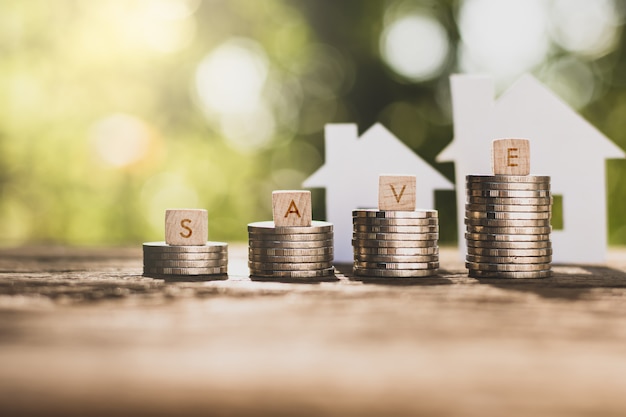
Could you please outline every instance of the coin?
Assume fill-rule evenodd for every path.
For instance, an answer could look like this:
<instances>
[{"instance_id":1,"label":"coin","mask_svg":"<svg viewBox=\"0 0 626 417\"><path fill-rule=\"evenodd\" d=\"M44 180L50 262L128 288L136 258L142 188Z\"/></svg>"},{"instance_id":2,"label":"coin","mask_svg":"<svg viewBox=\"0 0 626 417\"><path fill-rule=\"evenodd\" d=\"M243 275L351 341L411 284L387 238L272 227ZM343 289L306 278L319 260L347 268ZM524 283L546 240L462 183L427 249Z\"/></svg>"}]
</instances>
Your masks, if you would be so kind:
<instances>
[{"instance_id":1,"label":"coin","mask_svg":"<svg viewBox=\"0 0 626 417\"><path fill-rule=\"evenodd\" d=\"M483 256L506 257L525 257L529 256L534 257L538 257L550 255L553 253L552 248L536 249L503 249L499 248L495 249L479 248L467 246L468 254Z\"/></svg>"},{"instance_id":2,"label":"coin","mask_svg":"<svg viewBox=\"0 0 626 417\"><path fill-rule=\"evenodd\" d=\"M438 233L371 233L353 232L353 238L357 240L393 240L408 241L431 240L435 240L439 237Z\"/></svg>"},{"instance_id":3,"label":"coin","mask_svg":"<svg viewBox=\"0 0 626 417\"><path fill-rule=\"evenodd\" d=\"M391 211L387 210L367 209L359 209L352 212L353 217L364 217L387 218L404 218L409 219L429 218L438 217L438 213L437 210L430 210L408 211Z\"/></svg>"},{"instance_id":4,"label":"coin","mask_svg":"<svg viewBox=\"0 0 626 417\"><path fill-rule=\"evenodd\" d=\"M509 220L530 220L551 219L551 211L539 212L518 212L504 211L500 212L492 211L477 211L465 210L465 218L478 219L486 219Z\"/></svg>"},{"instance_id":5,"label":"coin","mask_svg":"<svg viewBox=\"0 0 626 417\"><path fill-rule=\"evenodd\" d=\"M552 276L552 271L549 269L545 270L535 271L489 271L469 270L469 277L482 278L497 278L520 279L532 279L547 278Z\"/></svg>"},{"instance_id":6,"label":"coin","mask_svg":"<svg viewBox=\"0 0 626 417\"><path fill-rule=\"evenodd\" d=\"M289 241L293 242L300 241L317 241L324 240L333 239L333 232L328 233L286 234L280 234L275 235L267 233L261 233L249 232L248 234L250 240L277 241Z\"/></svg>"},{"instance_id":7,"label":"coin","mask_svg":"<svg viewBox=\"0 0 626 417\"><path fill-rule=\"evenodd\" d=\"M466 180L468 183L481 182L515 183L550 183L550 176L536 176L526 175L522 176L510 175L467 175Z\"/></svg>"},{"instance_id":8,"label":"coin","mask_svg":"<svg viewBox=\"0 0 626 417\"><path fill-rule=\"evenodd\" d=\"M353 250L355 254L364 255L391 255L404 256L427 255L435 255L439 253L439 247L435 244L434 246L426 247L402 248L365 247L354 247Z\"/></svg>"},{"instance_id":9,"label":"coin","mask_svg":"<svg viewBox=\"0 0 626 417\"><path fill-rule=\"evenodd\" d=\"M227 267L198 268L178 268L156 267L152 267L148 268L144 267L144 274L149 273L153 274L166 275L218 275L227 273Z\"/></svg>"},{"instance_id":10,"label":"coin","mask_svg":"<svg viewBox=\"0 0 626 417\"><path fill-rule=\"evenodd\" d=\"M352 239L352 246L357 247L364 247L387 248L416 248L433 247L437 246L437 239L425 240L414 240L410 241L406 240L379 240L369 239L365 240L359 239Z\"/></svg>"},{"instance_id":11,"label":"coin","mask_svg":"<svg viewBox=\"0 0 626 417\"><path fill-rule=\"evenodd\" d=\"M164 242L147 242L143 244L144 252L151 251L151 253L162 252L187 252L185 253L194 252L220 252L227 249L228 244L223 242L208 242L204 245L192 246L177 246L169 245Z\"/></svg>"},{"instance_id":12,"label":"coin","mask_svg":"<svg viewBox=\"0 0 626 417\"><path fill-rule=\"evenodd\" d=\"M354 261L369 262L398 263L411 263L434 262L439 262L439 257L437 254L433 255L413 255L409 256L395 255L382 255L360 254L354 254Z\"/></svg>"},{"instance_id":13,"label":"coin","mask_svg":"<svg viewBox=\"0 0 626 417\"><path fill-rule=\"evenodd\" d=\"M551 248L551 241L546 239L547 240L527 241L500 241L478 240L473 240L469 239L471 240L467 240L467 244L468 248L473 247L471 248L506 249L538 249Z\"/></svg>"},{"instance_id":14,"label":"coin","mask_svg":"<svg viewBox=\"0 0 626 417\"><path fill-rule=\"evenodd\" d=\"M321 221L312 221L310 226L275 226L273 221L263 221L261 222L256 222L248 224L248 231L250 232L276 234L288 234L311 233L326 233L334 231L332 223Z\"/></svg>"},{"instance_id":15,"label":"coin","mask_svg":"<svg viewBox=\"0 0 626 417\"><path fill-rule=\"evenodd\" d=\"M480 204L468 203L465 205L466 211L491 212L551 212L552 207L550 204L536 205L532 205L488 204Z\"/></svg>"},{"instance_id":16,"label":"coin","mask_svg":"<svg viewBox=\"0 0 626 417\"><path fill-rule=\"evenodd\" d=\"M540 190L529 191L515 190L484 190L466 189L466 196L473 197L486 197L491 198L495 197L500 198L543 198L550 197L551 195L550 191Z\"/></svg>"},{"instance_id":17,"label":"coin","mask_svg":"<svg viewBox=\"0 0 626 417\"><path fill-rule=\"evenodd\" d=\"M537 263L546 264L552 262L552 255L544 256L519 256L507 257L485 256L476 255L468 254L465 261L478 263L507 264L539 264Z\"/></svg>"},{"instance_id":18,"label":"coin","mask_svg":"<svg viewBox=\"0 0 626 417\"><path fill-rule=\"evenodd\" d=\"M538 235L547 234L551 233L551 226L539 227L496 227L482 226L466 225L466 229L468 233L502 234Z\"/></svg>"},{"instance_id":19,"label":"coin","mask_svg":"<svg viewBox=\"0 0 626 417\"><path fill-rule=\"evenodd\" d=\"M254 277L273 278L290 278L294 279L309 278L315 278L333 276L335 272L334 267L317 270L299 271L279 271L275 270L271 271L257 270L250 269L250 276Z\"/></svg>"},{"instance_id":20,"label":"coin","mask_svg":"<svg viewBox=\"0 0 626 417\"><path fill-rule=\"evenodd\" d=\"M301 262L295 263L262 262L248 261L248 265L251 270L260 271L276 271L280 270L289 271L300 271L319 270L329 268L333 266L332 261L324 262L315 262L305 263Z\"/></svg>"},{"instance_id":21,"label":"coin","mask_svg":"<svg viewBox=\"0 0 626 417\"><path fill-rule=\"evenodd\" d=\"M545 241L549 241L550 236L547 234L499 234L477 233L466 233L465 238L469 240L499 241L502 242L524 242Z\"/></svg>"},{"instance_id":22,"label":"coin","mask_svg":"<svg viewBox=\"0 0 626 417\"><path fill-rule=\"evenodd\" d=\"M531 206L546 205L550 205L554 202L551 197L527 198L510 198L488 197L475 197L469 196L466 201L470 204L500 205L514 205Z\"/></svg>"},{"instance_id":23,"label":"coin","mask_svg":"<svg viewBox=\"0 0 626 417\"><path fill-rule=\"evenodd\" d=\"M312 248L304 249L288 249L266 248L249 248L248 251L249 255L256 256L310 256L329 255L333 255L333 246L329 247Z\"/></svg>"},{"instance_id":24,"label":"coin","mask_svg":"<svg viewBox=\"0 0 626 417\"><path fill-rule=\"evenodd\" d=\"M312 256L277 256L255 255L250 254L248 258L249 261L266 263L300 263L323 262L333 262L333 256L332 254Z\"/></svg>"},{"instance_id":25,"label":"coin","mask_svg":"<svg viewBox=\"0 0 626 417\"><path fill-rule=\"evenodd\" d=\"M215 260L193 261L162 260L161 261L153 260L144 260L144 267L153 268L151 267L172 268L207 268L222 267L227 266L228 262L227 260Z\"/></svg>"},{"instance_id":26,"label":"coin","mask_svg":"<svg viewBox=\"0 0 626 417\"><path fill-rule=\"evenodd\" d=\"M427 277L435 275L438 273L438 269L414 269L404 270L382 269L371 269L354 267L353 269L354 275L359 276L375 277L386 278L412 278Z\"/></svg>"},{"instance_id":27,"label":"coin","mask_svg":"<svg viewBox=\"0 0 626 417\"><path fill-rule=\"evenodd\" d=\"M295 242L285 241L261 240L249 240L249 247L254 248L269 248L292 249L324 248L333 248L333 239L328 240L314 241L299 241Z\"/></svg>"},{"instance_id":28,"label":"coin","mask_svg":"<svg viewBox=\"0 0 626 417\"><path fill-rule=\"evenodd\" d=\"M419 226L438 225L438 217L408 219L402 218L387 218L365 217L353 217L353 224L360 225L390 226Z\"/></svg>"},{"instance_id":29,"label":"coin","mask_svg":"<svg viewBox=\"0 0 626 417\"><path fill-rule=\"evenodd\" d=\"M488 271L509 272L537 271L550 269L551 265L549 262L545 263L529 264L506 264L488 263L466 262L465 265L467 269L474 270Z\"/></svg>"},{"instance_id":30,"label":"coin","mask_svg":"<svg viewBox=\"0 0 626 417\"><path fill-rule=\"evenodd\" d=\"M410 270L419 269L434 269L439 268L439 262L416 262L412 263L392 262L367 262L355 260L354 265L355 268L364 269L388 269L401 270L412 269Z\"/></svg>"},{"instance_id":31,"label":"coin","mask_svg":"<svg viewBox=\"0 0 626 417\"><path fill-rule=\"evenodd\" d=\"M439 227L437 225L423 226L374 226L354 225L352 229L356 232L375 233L436 233L439 231Z\"/></svg>"},{"instance_id":32,"label":"coin","mask_svg":"<svg viewBox=\"0 0 626 417\"><path fill-rule=\"evenodd\" d=\"M549 183L515 183L493 182L466 182L466 189L477 190L512 190L527 191L540 190L549 191L551 187Z\"/></svg>"},{"instance_id":33,"label":"coin","mask_svg":"<svg viewBox=\"0 0 626 417\"><path fill-rule=\"evenodd\" d=\"M464 222L466 225L479 226L502 227L550 227L550 220L548 219L531 220L515 219L508 219L504 220L496 219L471 219L465 218Z\"/></svg>"},{"instance_id":34,"label":"coin","mask_svg":"<svg viewBox=\"0 0 626 417\"><path fill-rule=\"evenodd\" d=\"M178 252L161 252L153 253L149 251L144 251L144 260L178 260L185 261L198 260L221 259L228 259L228 254L226 251L222 252L194 252L190 253Z\"/></svg>"}]
</instances>

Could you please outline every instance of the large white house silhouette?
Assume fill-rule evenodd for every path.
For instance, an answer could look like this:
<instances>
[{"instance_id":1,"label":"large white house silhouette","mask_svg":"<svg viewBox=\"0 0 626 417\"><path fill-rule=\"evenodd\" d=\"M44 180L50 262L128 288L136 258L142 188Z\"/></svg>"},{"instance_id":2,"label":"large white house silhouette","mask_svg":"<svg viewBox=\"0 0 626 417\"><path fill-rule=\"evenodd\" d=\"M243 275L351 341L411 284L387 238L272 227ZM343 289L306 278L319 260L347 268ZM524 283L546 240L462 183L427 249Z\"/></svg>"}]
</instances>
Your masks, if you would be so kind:
<instances>
[{"instance_id":1,"label":"large white house silhouette","mask_svg":"<svg viewBox=\"0 0 626 417\"><path fill-rule=\"evenodd\" d=\"M309 177L302 185L313 188L318 187L326 188L326 219L334 224L335 246L335 262L352 262L353 258L351 242L352 234L352 210L359 208L376 208L378 203L378 178L380 174L396 174L417 175L416 203L418 208L434 209L434 189L453 189L453 184L416 154L390 132L380 124L375 124L359 138L356 124L328 124L325 128L325 164Z\"/></svg>"},{"instance_id":2,"label":"large white house silhouette","mask_svg":"<svg viewBox=\"0 0 626 417\"><path fill-rule=\"evenodd\" d=\"M465 176L469 174L490 174L490 152L492 140L498 138L526 138L531 140L531 175L551 175L552 195L561 195L563 200L563 230L554 230L552 236L554 252L553 261L559 263L604 263L607 246L607 230L605 160L611 158L624 158L625 153L605 136L573 110L551 91L530 75L523 76L496 101L492 78L466 75L452 75L451 82L454 129L454 141L437 156L438 161L454 161L457 191L458 234L461 253L465 253L464 224Z\"/></svg>"}]
</instances>

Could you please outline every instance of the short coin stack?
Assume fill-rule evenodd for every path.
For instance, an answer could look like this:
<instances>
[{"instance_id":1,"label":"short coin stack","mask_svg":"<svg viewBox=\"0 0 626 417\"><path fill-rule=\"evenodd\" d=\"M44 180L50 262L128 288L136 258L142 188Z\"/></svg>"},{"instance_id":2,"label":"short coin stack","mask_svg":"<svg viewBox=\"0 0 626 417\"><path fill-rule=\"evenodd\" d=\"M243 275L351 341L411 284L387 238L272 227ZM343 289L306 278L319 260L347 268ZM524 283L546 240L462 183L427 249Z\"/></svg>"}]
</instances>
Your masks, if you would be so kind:
<instances>
[{"instance_id":1,"label":"short coin stack","mask_svg":"<svg viewBox=\"0 0 626 417\"><path fill-rule=\"evenodd\" d=\"M187 276L210 275L221 275L227 273L228 255L228 244L221 242L208 242L200 246L177 246L169 245L164 242L149 242L143 244L144 275L174 275Z\"/></svg>"},{"instance_id":2,"label":"short coin stack","mask_svg":"<svg viewBox=\"0 0 626 417\"><path fill-rule=\"evenodd\" d=\"M170 209L165 212L165 242L149 242L143 244L143 253L144 275L149 276L205 276L222 275L227 273L228 259L228 244L221 242L207 242L208 220L207 210L201 209Z\"/></svg>"},{"instance_id":3,"label":"short coin stack","mask_svg":"<svg viewBox=\"0 0 626 417\"><path fill-rule=\"evenodd\" d=\"M356 276L372 277L405 277L410 278L431 276L438 272L439 264L438 231L438 212L433 210L400 211L392 210L360 209L352 211L353 219L353 238L352 243L354 255L354 266L353 271Z\"/></svg>"},{"instance_id":4,"label":"short coin stack","mask_svg":"<svg viewBox=\"0 0 626 417\"><path fill-rule=\"evenodd\" d=\"M550 239L551 227L550 223L552 202L549 176L511 175L494 175L490 176L468 175L466 179L467 196L465 217L467 249L466 266L471 277L502 278L543 278L551 276L552 247Z\"/></svg>"},{"instance_id":5,"label":"short coin stack","mask_svg":"<svg viewBox=\"0 0 626 417\"><path fill-rule=\"evenodd\" d=\"M249 245L249 260L248 264L251 277L295 280L304 279L317 279L334 276L333 259L333 225L327 222L317 221L312 221L310 226L275 226L273 221L254 222L248 225Z\"/></svg>"}]
</instances>

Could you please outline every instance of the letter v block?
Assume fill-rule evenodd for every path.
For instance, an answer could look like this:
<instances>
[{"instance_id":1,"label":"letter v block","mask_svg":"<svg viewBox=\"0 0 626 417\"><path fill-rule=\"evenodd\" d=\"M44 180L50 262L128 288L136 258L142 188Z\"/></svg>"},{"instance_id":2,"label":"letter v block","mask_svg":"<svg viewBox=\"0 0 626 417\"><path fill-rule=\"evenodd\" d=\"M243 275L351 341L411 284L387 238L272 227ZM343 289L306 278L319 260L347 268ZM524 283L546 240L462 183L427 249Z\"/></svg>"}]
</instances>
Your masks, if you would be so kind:
<instances>
[{"instance_id":1,"label":"letter v block","mask_svg":"<svg viewBox=\"0 0 626 417\"><path fill-rule=\"evenodd\" d=\"M416 208L416 176L384 175L380 175L379 179L378 210L402 211L414 211Z\"/></svg>"},{"instance_id":2,"label":"letter v block","mask_svg":"<svg viewBox=\"0 0 626 417\"><path fill-rule=\"evenodd\" d=\"M530 142L526 139L497 139L492 142L492 167L494 175L530 175Z\"/></svg>"},{"instance_id":3,"label":"letter v block","mask_svg":"<svg viewBox=\"0 0 626 417\"><path fill-rule=\"evenodd\" d=\"M208 228L208 214L206 210L200 209L168 209L165 214L165 241L168 245L179 246L200 246L207 244Z\"/></svg>"},{"instance_id":4,"label":"letter v block","mask_svg":"<svg viewBox=\"0 0 626 417\"><path fill-rule=\"evenodd\" d=\"M311 226L312 221L311 200L311 195L310 191L289 190L281 190L272 192L272 198L273 218L275 226Z\"/></svg>"}]
</instances>

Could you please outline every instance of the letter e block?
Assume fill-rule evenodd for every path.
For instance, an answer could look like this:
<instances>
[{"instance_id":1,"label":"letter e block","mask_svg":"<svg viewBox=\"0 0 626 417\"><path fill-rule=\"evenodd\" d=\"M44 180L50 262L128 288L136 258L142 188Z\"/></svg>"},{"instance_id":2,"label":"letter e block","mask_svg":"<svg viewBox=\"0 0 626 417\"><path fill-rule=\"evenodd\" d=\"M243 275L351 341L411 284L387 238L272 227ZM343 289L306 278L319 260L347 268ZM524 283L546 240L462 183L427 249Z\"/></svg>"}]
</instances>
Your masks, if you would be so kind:
<instances>
[{"instance_id":1,"label":"letter e block","mask_svg":"<svg viewBox=\"0 0 626 417\"><path fill-rule=\"evenodd\" d=\"M492 150L492 167L494 175L530 175L530 141L526 139L498 139L493 141Z\"/></svg>"},{"instance_id":2,"label":"letter e block","mask_svg":"<svg viewBox=\"0 0 626 417\"><path fill-rule=\"evenodd\" d=\"M378 206L379 210L401 211L414 211L416 208L416 177L410 175L406 176L394 175L380 175L379 181Z\"/></svg>"},{"instance_id":3,"label":"letter e block","mask_svg":"<svg viewBox=\"0 0 626 417\"><path fill-rule=\"evenodd\" d=\"M167 209L165 215L165 241L168 245L179 246L200 246L207 243L208 229L208 214L206 210L202 209Z\"/></svg>"},{"instance_id":4,"label":"letter e block","mask_svg":"<svg viewBox=\"0 0 626 417\"><path fill-rule=\"evenodd\" d=\"M311 195L310 191L289 190L279 190L272 193L273 218L275 226L311 226L312 219L311 204Z\"/></svg>"}]
</instances>

